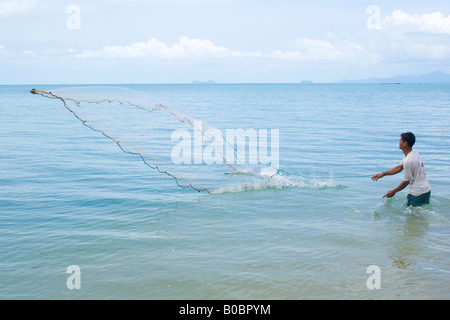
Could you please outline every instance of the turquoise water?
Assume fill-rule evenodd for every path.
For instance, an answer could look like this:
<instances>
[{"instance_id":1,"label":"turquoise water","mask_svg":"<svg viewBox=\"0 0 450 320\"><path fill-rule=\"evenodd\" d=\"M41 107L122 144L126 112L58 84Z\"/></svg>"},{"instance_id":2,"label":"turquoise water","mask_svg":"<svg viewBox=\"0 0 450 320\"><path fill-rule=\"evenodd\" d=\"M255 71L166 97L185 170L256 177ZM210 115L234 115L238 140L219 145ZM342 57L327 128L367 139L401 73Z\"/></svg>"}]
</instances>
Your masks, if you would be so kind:
<instances>
[{"instance_id":1,"label":"turquoise water","mask_svg":"<svg viewBox=\"0 0 450 320\"><path fill-rule=\"evenodd\" d=\"M0 86L0 299L434 299L450 299L450 188L450 85L287 85L225 85L126 85L120 86L147 93L219 128L279 129L280 135L279 164L290 184L272 184L250 177L231 177L200 164L190 174L193 178L215 184L216 192L210 194L179 188L172 178L149 168L137 157L122 152L114 142L82 125L59 101L31 95L29 89L52 89L70 86ZM406 190L387 200L381 197L401 182L402 176L386 177L375 183L369 177L399 164L403 156L398 147L399 134L411 130L417 137L416 149L424 160L432 189L431 205L416 209L406 208ZM148 148L166 162L171 131L167 129L148 135L149 122L144 118L130 116L129 130L147 137ZM66 269L73 264L80 267L81 289L68 290ZM367 268L372 265L380 266L381 289L369 290ZM158 122L153 127L165 128L164 123Z\"/></svg>"}]
</instances>

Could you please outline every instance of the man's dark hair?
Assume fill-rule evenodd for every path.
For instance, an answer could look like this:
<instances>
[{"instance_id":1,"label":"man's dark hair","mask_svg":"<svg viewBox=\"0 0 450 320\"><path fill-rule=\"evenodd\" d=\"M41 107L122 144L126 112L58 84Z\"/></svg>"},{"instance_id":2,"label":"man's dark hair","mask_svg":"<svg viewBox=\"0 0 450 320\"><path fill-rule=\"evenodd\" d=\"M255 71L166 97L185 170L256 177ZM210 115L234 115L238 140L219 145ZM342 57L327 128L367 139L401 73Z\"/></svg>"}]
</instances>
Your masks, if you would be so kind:
<instances>
[{"instance_id":1,"label":"man's dark hair","mask_svg":"<svg viewBox=\"0 0 450 320\"><path fill-rule=\"evenodd\" d=\"M413 146L415 143L415 136L412 132L401 133L401 137L403 141L407 142L409 147L413 147Z\"/></svg>"}]
</instances>

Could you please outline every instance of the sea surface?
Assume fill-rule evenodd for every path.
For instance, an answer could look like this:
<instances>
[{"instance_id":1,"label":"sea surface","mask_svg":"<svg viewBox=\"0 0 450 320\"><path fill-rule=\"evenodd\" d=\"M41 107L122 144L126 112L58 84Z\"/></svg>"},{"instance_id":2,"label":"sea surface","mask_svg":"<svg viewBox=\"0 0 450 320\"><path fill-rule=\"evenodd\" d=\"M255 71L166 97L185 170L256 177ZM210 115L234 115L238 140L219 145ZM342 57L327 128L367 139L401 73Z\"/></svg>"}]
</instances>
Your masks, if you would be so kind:
<instances>
[{"instance_id":1,"label":"sea surface","mask_svg":"<svg viewBox=\"0 0 450 320\"><path fill-rule=\"evenodd\" d=\"M107 96L116 87L135 90L153 98L219 129L264 129L279 132L279 158L277 179L248 175L229 175L231 169L207 164L174 164L169 153L177 143L170 138L176 129L193 130L180 121L167 127L165 122L151 120L155 110L142 117L139 109L132 110L120 132L140 138L145 145L145 159L159 158L160 164L213 187L206 192L180 187L174 178L147 165L138 155L124 152L115 141L84 124L59 100L30 94L29 90L65 90L78 97L89 91L102 96L105 87L61 85L0 86L0 299L294 299L450 299L450 85L424 84L182 84L178 85L109 85ZM421 208L406 207L407 188L389 200L381 197L402 182L402 173L372 182L372 175L397 166L404 156L398 146L400 134L410 130L418 137L415 147L425 164L432 189L431 203ZM103 116L108 130L116 129L118 120L108 120L109 112L92 107Z\"/></svg>"}]
</instances>

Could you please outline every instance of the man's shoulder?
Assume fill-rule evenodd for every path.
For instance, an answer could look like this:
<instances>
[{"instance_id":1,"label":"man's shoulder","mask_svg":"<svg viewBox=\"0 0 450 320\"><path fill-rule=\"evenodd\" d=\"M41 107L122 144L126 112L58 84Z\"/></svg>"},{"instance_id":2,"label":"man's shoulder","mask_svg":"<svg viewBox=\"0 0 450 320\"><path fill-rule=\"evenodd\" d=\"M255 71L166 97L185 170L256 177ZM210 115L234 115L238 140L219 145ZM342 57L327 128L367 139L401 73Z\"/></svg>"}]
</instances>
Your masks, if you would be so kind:
<instances>
[{"instance_id":1,"label":"man's shoulder","mask_svg":"<svg viewBox=\"0 0 450 320\"><path fill-rule=\"evenodd\" d=\"M410 160L420 158L420 154L415 150L411 150L409 154L405 157L405 160Z\"/></svg>"},{"instance_id":2,"label":"man's shoulder","mask_svg":"<svg viewBox=\"0 0 450 320\"><path fill-rule=\"evenodd\" d=\"M411 167L415 165L417 163L421 162L419 153L417 151L413 150L404 158L403 163L404 166L408 166Z\"/></svg>"}]
</instances>

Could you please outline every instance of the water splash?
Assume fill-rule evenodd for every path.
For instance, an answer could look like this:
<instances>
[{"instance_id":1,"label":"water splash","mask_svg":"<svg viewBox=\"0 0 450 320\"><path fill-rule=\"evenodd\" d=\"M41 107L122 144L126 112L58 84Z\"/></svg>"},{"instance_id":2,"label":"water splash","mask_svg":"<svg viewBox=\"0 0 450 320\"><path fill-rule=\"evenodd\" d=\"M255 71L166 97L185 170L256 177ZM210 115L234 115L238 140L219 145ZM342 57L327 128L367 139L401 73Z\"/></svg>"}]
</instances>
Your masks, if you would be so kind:
<instances>
[{"instance_id":1,"label":"water splash","mask_svg":"<svg viewBox=\"0 0 450 320\"><path fill-rule=\"evenodd\" d=\"M262 168L257 172L253 172L248 169L229 173L235 175L249 176L254 179L250 182L243 182L216 189L213 193L215 194L232 193L266 190L279 190L293 188L316 190L340 189L345 187L335 182L332 177L324 178L309 178L303 177L297 174L293 174L286 171L273 168Z\"/></svg>"},{"instance_id":2,"label":"water splash","mask_svg":"<svg viewBox=\"0 0 450 320\"><path fill-rule=\"evenodd\" d=\"M429 223L444 224L450 222L450 218L448 217L447 206L442 204L441 201L446 202L447 199L436 196L432 197L430 204L418 207L408 206L407 203L406 197L398 194L396 197L385 200L382 205L375 209L372 214L377 219L381 219L385 218L392 219L404 219L413 218L417 221L425 223Z\"/></svg>"}]
</instances>

